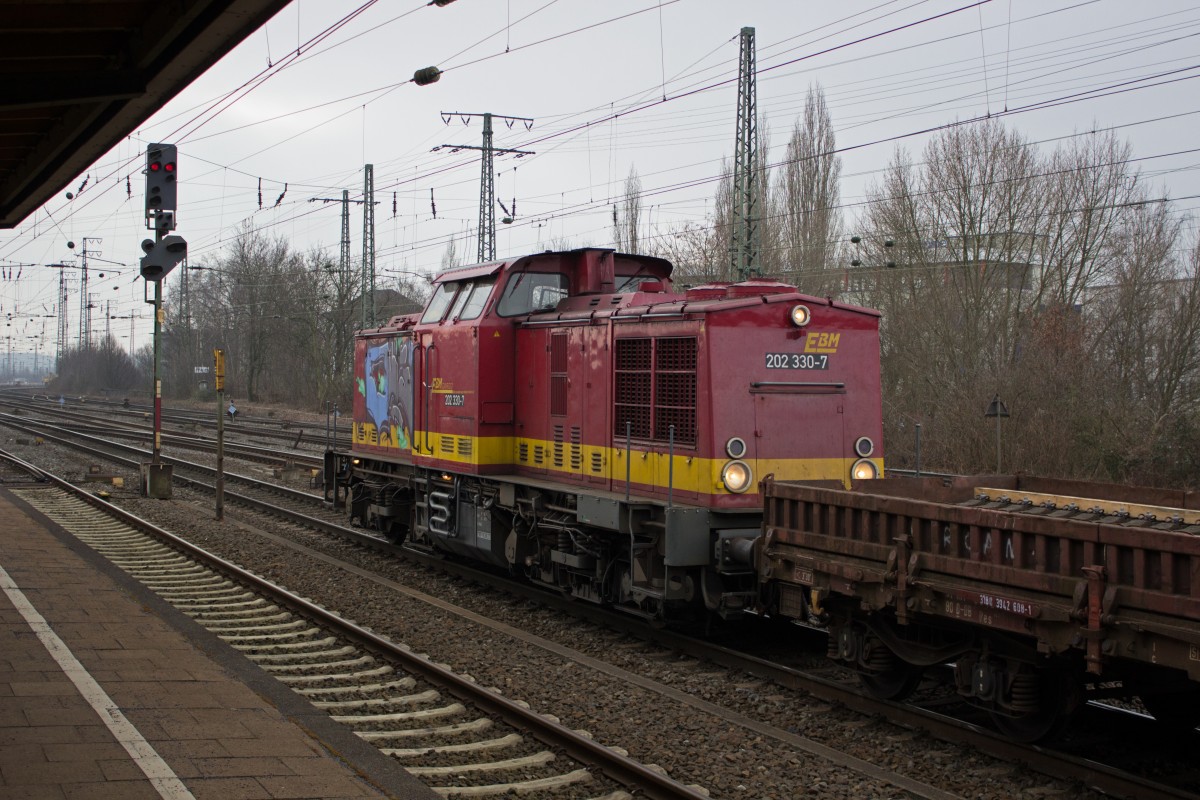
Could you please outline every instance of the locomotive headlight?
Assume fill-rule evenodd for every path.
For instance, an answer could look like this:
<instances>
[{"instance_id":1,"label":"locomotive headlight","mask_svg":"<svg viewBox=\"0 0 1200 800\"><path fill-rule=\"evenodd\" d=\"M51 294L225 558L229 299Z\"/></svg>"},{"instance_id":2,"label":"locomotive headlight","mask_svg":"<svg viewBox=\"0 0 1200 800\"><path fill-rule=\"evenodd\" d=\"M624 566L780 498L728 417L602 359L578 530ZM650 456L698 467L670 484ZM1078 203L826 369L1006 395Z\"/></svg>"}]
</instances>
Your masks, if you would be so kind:
<instances>
[{"instance_id":1,"label":"locomotive headlight","mask_svg":"<svg viewBox=\"0 0 1200 800\"><path fill-rule=\"evenodd\" d=\"M862 458L854 463L851 469L851 478L855 480L866 480L878 478L878 469L874 463L866 458Z\"/></svg>"},{"instance_id":2,"label":"locomotive headlight","mask_svg":"<svg viewBox=\"0 0 1200 800\"><path fill-rule=\"evenodd\" d=\"M863 436L857 439L854 445L855 453L861 458L866 458L873 454L874 446L873 442L869 437Z\"/></svg>"},{"instance_id":3,"label":"locomotive headlight","mask_svg":"<svg viewBox=\"0 0 1200 800\"><path fill-rule=\"evenodd\" d=\"M728 491L735 493L743 493L750 487L753 478L752 471L747 463L736 460L726 463L722 470L721 476L722 482Z\"/></svg>"},{"instance_id":4,"label":"locomotive headlight","mask_svg":"<svg viewBox=\"0 0 1200 800\"><path fill-rule=\"evenodd\" d=\"M747 449L745 441L738 437L732 437L727 441L725 449L728 456L733 459L741 459L745 454Z\"/></svg>"},{"instance_id":5,"label":"locomotive headlight","mask_svg":"<svg viewBox=\"0 0 1200 800\"><path fill-rule=\"evenodd\" d=\"M352 460L351 458L351 463L356 466L360 464L361 460L357 458L353 458Z\"/></svg>"},{"instance_id":6,"label":"locomotive headlight","mask_svg":"<svg viewBox=\"0 0 1200 800\"><path fill-rule=\"evenodd\" d=\"M804 305L795 305L790 312L790 318L792 323L798 327L805 327L811 320L811 313L808 307Z\"/></svg>"}]
</instances>

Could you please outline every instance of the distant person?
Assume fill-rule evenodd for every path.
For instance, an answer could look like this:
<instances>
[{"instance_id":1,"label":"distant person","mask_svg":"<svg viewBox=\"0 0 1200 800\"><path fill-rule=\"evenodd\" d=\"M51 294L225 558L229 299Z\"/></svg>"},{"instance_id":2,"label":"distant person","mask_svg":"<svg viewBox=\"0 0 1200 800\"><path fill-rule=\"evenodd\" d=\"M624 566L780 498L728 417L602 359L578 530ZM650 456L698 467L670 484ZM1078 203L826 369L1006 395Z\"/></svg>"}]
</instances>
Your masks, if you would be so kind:
<instances>
[{"instance_id":1,"label":"distant person","mask_svg":"<svg viewBox=\"0 0 1200 800\"><path fill-rule=\"evenodd\" d=\"M237 410L233 402L231 401L228 407L227 412L230 418L231 422L234 420L237 413Z\"/></svg>"},{"instance_id":2,"label":"distant person","mask_svg":"<svg viewBox=\"0 0 1200 800\"><path fill-rule=\"evenodd\" d=\"M130 404L130 402L128 398L124 398L122 404L124 408L129 408Z\"/></svg>"}]
</instances>

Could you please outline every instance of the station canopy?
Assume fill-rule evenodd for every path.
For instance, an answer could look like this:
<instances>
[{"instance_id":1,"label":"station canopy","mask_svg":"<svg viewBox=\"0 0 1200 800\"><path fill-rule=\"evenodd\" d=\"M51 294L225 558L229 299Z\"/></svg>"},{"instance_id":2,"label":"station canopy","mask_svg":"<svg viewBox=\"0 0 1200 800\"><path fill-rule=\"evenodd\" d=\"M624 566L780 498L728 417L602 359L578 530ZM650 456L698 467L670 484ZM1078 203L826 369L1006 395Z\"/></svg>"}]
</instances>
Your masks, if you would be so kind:
<instances>
[{"instance_id":1,"label":"station canopy","mask_svg":"<svg viewBox=\"0 0 1200 800\"><path fill-rule=\"evenodd\" d=\"M0 229L13 229L56 193L74 190L69 184L200 75L288 4L287 0L0 0Z\"/></svg>"}]
</instances>

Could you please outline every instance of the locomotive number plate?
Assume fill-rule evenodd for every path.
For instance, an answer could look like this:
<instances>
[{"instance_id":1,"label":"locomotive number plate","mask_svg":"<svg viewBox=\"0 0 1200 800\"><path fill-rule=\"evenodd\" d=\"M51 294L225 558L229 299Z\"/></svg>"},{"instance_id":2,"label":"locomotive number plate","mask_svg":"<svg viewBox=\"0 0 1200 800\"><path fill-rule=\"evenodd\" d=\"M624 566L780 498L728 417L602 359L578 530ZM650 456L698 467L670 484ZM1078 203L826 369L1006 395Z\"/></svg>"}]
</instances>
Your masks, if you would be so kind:
<instances>
[{"instance_id":1,"label":"locomotive number plate","mask_svg":"<svg viewBox=\"0 0 1200 800\"><path fill-rule=\"evenodd\" d=\"M452 393L444 395L444 404L448 407L463 407L465 404L465 398L464 394Z\"/></svg>"},{"instance_id":2,"label":"locomotive number plate","mask_svg":"<svg viewBox=\"0 0 1200 800\"><path fill-rule=\"evenodd\" d=\"M823 370L827 369L829 364L829 356L824 354L792 353L765 353L765 365L767 369Z\"/></svg>"}]
</instances>

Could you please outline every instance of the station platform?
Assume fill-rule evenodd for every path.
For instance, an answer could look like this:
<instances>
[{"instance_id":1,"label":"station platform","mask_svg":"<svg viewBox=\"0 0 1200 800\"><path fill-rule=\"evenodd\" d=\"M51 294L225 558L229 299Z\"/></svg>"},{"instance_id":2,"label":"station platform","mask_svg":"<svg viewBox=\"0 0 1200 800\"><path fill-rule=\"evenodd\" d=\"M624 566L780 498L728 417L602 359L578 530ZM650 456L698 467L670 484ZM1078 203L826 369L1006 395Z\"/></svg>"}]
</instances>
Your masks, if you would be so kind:
<instances>
[{"instance_id":1,"label":"station platform","mask_svg":"<svg viewBox=\"0 0 1200 800\"><path fill-rule=\"evenodd\" d=\"M4 489L0 488L0 799L173 800L249 800L253 798L409 798L431 800L439 796L387 757L327 716Z\"/></svg>"}]
</instances>

